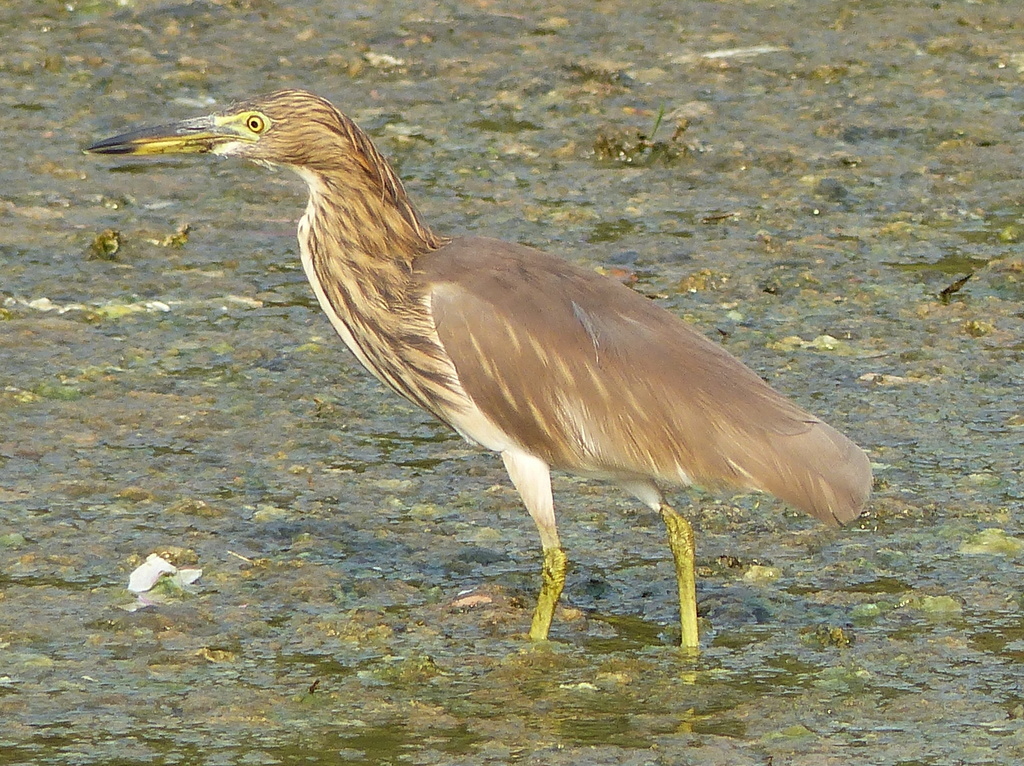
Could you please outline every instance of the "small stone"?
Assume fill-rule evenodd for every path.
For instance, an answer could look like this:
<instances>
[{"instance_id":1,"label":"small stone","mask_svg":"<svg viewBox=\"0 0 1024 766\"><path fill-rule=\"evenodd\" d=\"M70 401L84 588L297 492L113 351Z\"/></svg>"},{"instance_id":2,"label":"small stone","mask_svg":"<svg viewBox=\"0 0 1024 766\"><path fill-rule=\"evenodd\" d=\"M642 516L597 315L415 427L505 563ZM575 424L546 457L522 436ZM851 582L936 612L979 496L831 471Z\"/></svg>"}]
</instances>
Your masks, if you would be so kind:
<instances>
[{"instance_id":1,"label":"small stone","mask_svg":"<svg viewBox=\"0 0 1024 766\"><path fill-rule=\"evenodd\" d=\"M870 619L879 616L882 612L882 608L880 604L876 603L868 603L855 606L851 611L851 616L855 619Z\"/></svg>"},{"instance_id":2,"label":"small stone","mask_svg":"<svg viewBox=\"0 0 1024 766\"><path fill-rule=\"evenodd\" d=\"M18 532L8 533L9 534L0 535L0 548L8 548L15 549L20 547L26 543L26 538Z\"/></svg>"},{"instance_id":3,"label":"small stone","mask_svg":"<svg viewBox=\"0 0 1024 766\"><path fill-rule=\"evenodd\" d=\"M920 610L926 613L936 615L949 615L961 613L963 609L962 605L955 599L951 596L945 595L940 596L924 596L918 600L917 605Z\"/></svg>"},{"instance_id":4,"label":"small stone","mask_svg":"<svg viewBox=\"0 0 1024 766\"><path fill-rule=\"evenodd\" d=\"M840 202L849 197L849 192L843 184L834 178L827 177L821 179L816 186L816 194L829 201Z\"/></svg>"},{"instance_id":5,"label":"small stone","mask_svg":"<svg viewBox=\"0 0 1024 766\"><path fill-rule=\"evenodd\" d=\"M764 582L770 582L778 579L781 575L781 570L775 567L753 564L747 568L743 576L744 581L753 583Z\"/></svg>"},{"instance_id":6,"label":"small stone","mask_svg":"<svg viewBox=\"0 0 1024 766\"><path fill-rule=\"evenodd\" d=\"M801 739L815 736L813 732L801 724L797 724L766 735L764 739L771 740L777 740L782 739L786 740Z\"/></svg>"},{"instance_id":7,"label":"small stone","mask_svg":"<svg viewBox=\"0 0 1024 766\"><path fill-rule=\"evenodd\" d=\"M1000 242L1007 243L1014 243L1020 241L1024 233L1024 227L1016 224L1010 224L999 231L997 236Z\"/></svg>"}]
</instances>

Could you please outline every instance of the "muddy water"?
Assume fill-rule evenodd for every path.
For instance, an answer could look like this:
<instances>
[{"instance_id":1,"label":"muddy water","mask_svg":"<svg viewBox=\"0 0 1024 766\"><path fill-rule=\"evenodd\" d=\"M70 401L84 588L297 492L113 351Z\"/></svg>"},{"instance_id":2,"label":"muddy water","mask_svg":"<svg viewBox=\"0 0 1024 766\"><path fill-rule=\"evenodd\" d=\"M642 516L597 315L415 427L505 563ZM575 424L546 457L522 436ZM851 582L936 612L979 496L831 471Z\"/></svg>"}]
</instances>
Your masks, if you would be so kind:
<instances>
[{"instance_id":1,"label":"muddy water","mask_svg":"<svg viewBox=\"0 0 1024 766\"><path fill-rule=\"evenodd\" d=\"M1024 76L1020 3L529 3L36 2L9 0L0 11L0 139L0 740L0 764L507 764L1013 764L1024 758L1022 548L1024 206L1021 116ZM298 180L239 163L194 159L142 162L85 157L80 148L135 123L191 116L259 91L298 85L326 94L370 130L438 231L481 233L536 245L618 274L719 339L779 387L868 447L878 476L871 512L852 528L831 532L765 498L680 493L697 527L706 648L696 661L677 653L671 563L659 520L607 486L557 476L556 501L573 568L550 646L524 643L540 562L535 533L494 456L479 453L371 381L332 336L299 270L293 227L304 203ZM195 594L165 593L163 604L129 612L128 573L153 551L204 572Z\"/></svg>"}]
</instances>

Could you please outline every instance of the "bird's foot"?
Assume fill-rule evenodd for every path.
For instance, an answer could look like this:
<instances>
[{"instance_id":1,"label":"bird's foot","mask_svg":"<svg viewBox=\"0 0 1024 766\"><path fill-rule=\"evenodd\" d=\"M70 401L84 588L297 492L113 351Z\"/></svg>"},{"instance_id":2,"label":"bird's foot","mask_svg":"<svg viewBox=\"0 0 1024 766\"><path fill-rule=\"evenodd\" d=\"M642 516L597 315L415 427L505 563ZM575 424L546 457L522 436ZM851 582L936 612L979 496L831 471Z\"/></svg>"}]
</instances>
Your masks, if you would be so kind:
<instances>
[{"instance_id":1,"label":"bird's foot","mask_svg":"<svg viewBox=\"0 0 1024 766\"><path fill-rule=\"evenodd\" d=\"M543 641L547 639L555 608L565 583L567 568L567 558L563 549L558 547L544 549L544 560L542 570L542 585L533 617L529 635L531 641Z\"/></svg>"}]
</instances>

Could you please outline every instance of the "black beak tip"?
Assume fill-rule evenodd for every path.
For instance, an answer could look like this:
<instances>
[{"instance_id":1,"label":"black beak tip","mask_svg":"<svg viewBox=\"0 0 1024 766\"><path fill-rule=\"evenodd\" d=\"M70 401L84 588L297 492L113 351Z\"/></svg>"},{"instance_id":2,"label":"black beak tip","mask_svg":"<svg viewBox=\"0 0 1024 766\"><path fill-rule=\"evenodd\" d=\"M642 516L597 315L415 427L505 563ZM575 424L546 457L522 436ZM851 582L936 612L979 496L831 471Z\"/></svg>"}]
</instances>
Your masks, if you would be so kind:
<instances>
[{"instance_id":1,"label":"black beak tip","mask_svg":"<svg viewBox=\"0 0 1024 766\"><path fill-rule=\"evenodd\" d=\"M114 139L105 139L94 144L86 148L84 152L88 154L128 154L132 152L132 147Z\"/></svg>"}]
</instances>

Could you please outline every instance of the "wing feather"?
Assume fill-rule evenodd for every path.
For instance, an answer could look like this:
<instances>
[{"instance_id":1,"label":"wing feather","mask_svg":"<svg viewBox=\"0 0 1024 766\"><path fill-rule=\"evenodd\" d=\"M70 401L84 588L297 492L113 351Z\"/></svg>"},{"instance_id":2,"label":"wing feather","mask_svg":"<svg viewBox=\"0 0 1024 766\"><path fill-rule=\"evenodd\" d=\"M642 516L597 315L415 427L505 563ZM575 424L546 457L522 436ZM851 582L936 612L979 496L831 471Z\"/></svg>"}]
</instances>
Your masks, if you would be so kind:
<instances>
[{"instance_id":1,"label":"wing feather","mask_svg":"<svg viewBox=\"0 0 1024 766\"><path fill-rule=\"evenodd\" d=\"M768 492L828 522L842 522L857 516L870 491L870 466L862 450L837 431L776 392L739 360L673 315L619 283L530 248L482 238L458 239L417 262L429 291L435 328L465 391L483 413L526 450L557 468L629 482L646 476L669 483L729 484Z\"/></svg>"}]
</instances>

